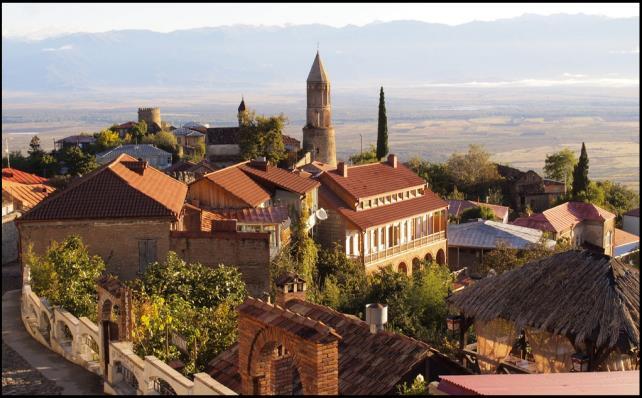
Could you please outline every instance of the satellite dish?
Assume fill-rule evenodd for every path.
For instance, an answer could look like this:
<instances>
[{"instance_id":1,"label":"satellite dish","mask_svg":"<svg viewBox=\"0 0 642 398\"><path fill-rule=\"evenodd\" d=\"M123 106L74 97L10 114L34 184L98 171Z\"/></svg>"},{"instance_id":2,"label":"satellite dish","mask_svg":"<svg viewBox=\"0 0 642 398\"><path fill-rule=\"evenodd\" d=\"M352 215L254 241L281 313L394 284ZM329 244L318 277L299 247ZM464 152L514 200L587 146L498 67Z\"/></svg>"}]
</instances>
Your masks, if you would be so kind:
<instances>
[{"instance_id":1,"label":"satellite dish","mask_svg":"<svg viewBox=\"0 0 642 398\"><path fill-rule=\"evenodd\" d=\"M315 213L316 218L322 221L327 219L328 217L327 213L323 208L319 208Z\"/></svg>"}]
</instances>

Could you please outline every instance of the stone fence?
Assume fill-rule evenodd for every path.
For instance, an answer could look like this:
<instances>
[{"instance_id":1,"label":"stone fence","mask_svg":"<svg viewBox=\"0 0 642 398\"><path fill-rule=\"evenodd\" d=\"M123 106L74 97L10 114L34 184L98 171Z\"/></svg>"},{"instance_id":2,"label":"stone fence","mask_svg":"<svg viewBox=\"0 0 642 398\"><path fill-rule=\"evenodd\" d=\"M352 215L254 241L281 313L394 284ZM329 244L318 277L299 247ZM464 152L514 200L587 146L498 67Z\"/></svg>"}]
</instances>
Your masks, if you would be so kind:
<instances>
[{"instance_id":1,"label":"stone fence","mask_svg":"<svg viewBox=\"0 0 642 398\"><path fill-rule=\"evenodd\" d=\"M103 376L105 393L115 395L165 395L169 394L192 395L237 395L236 393L218 382L205 373L194 374L194 381L190 380L154 356L139 357L133 351L132 343L127 341L109 341L109 359L105 373L101 364L108 361L101 357L101 351L99 347L101 333L98 326L86 317L78 318L63 309L49 305L46 299L38 297L31 289L29 271L25 265L23 276L23 283L21 303L21 316L26 329L31 336L45 346L70 361L98 375Z\"/></svg>"}]
</instances>

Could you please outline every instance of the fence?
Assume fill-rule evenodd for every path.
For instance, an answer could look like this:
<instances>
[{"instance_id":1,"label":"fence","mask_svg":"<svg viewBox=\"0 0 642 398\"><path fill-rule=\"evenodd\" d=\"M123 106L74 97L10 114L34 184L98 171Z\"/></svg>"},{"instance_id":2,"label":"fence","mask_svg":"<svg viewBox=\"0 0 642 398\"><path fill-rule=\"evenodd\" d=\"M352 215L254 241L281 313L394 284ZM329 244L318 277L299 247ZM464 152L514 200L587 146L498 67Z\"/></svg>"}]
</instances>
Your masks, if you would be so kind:
<instances>
[{"instance_id":1,"label":"fence","mask_svg":"<svg viewBox=\"0 0 642 398\"><path fill-rule=\"evenodd\" d=\"M102 363L99 347L101 333L98 326L86 317L78 318L63 309L51 306L46 299L38 297L31 289L29 269L26 265L24 270L21 306L21 316L26 329L31 336L45 346L70 361L98 375L103 376ZM107 378L104 382L104 393L115 395L166 395L170 394L191 395L237 395L236 393L218 382L205 373L194 374L194 381L190 380L154 356L139 357L133 351L132 343L125 341L112 341L109 345L109 362L107 366Z\"/></svg>"}]
</instances>

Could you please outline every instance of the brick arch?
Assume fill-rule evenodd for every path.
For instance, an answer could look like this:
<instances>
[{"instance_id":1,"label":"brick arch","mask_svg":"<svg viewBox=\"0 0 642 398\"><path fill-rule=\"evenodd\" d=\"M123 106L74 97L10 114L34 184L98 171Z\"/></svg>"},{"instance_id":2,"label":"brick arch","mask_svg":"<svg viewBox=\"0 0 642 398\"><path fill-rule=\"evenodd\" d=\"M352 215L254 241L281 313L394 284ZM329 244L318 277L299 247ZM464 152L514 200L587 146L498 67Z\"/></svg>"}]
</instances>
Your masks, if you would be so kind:
<instances>
[{"instance_id":1,"label":"brick arch","mask_svg":"<svg viewBox=\"0 0 642 398\"><path fill-rule=\"evenodd\" d=\"M414 273L422 269L421 261L419 258L415 257L412 262L412 272Z\"/></svg>"},{"instance_id":2,"label":"brick arch","mask_svg":"<svg viewBox=\"0 0 642 398\"><path fill-rule=\"evenodd\" d=\"M424 260L428 263L430 263L434 261L433 258L433 256L431 252L427 252L424 258Z\"/></svg>"},{"instance_id":3,"label":"brick arch","mask_svg":"<svg viewBox=\"0 0 642 398\"><path fill-rule=\"evenodd\" d=\"M407 274L407 266L405 262L401 262L398 266L398 272L403 272L401 273Z\"/></svg>"},{"instance_id":4,"label":"brick arch","mask_svg":"<svg viewBox=\"0 0 642 398\"><path fill-rule=\"evenodd\" d=\"M437 253L436 260L436 262L440 265L444 265L446 261L445 256L445 254L443 249L439 249Z\"/></svg>"},{"instance_id":5,"label":"brick arch","mask_svg":"<svg viewBox=\"0 0 642 398\"><path fill-rule=\"evenodd\" d=\"M314 394L310 389L307 382L308 377L314 377L314 375L308 375L306 369L297 353L299 350L291 339L287 338L280 330L272 327L268 327L258 331L254 338L249 355L248 368L248 372L253 381L258 377L264 376L262 380L255 384L253 393L260 395L275 395L274 388L271 384L270 376L272 361L277 358L271 358L275 349L281 346L288 352L288 356L299 375L300 381L305 395ZM259 391L255 391L258 386Z\"/></svg>"}]
</instances>

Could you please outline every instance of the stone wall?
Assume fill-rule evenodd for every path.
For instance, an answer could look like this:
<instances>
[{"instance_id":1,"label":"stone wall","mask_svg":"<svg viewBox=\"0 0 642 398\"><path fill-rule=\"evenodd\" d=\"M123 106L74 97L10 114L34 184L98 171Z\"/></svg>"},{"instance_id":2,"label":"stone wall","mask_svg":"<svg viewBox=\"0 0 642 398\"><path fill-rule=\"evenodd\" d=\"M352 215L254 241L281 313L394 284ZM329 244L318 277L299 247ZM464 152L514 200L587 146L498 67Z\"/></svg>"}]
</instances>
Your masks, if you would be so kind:
<instances>
[{"instance_id":1,"label":"stone wall","mask_svg":"<svg viewBox=\"0 0 642 398\"><path fill-rule=\"evenodd\" d=\"M49 349L59 354L64 358L98 375L103 376L100 364L103 360L98 347L101 333L98 326L86 317L78 318L63 309L48 305L45 299L39 297L31 290L29 270L27 265L24 272L21 302L21 316L26 330L36 340ZM143 359L133 353L132 343L123 341L112 341L109 345L109 354L108 377L104 384L105 393L113 395L157 395L158 380L162 380L178 394L185 395L238 395L233 391L222 385L205 373L196 373L193 382L153 356L147 356Z\"/></svg>"},{"instance_id":2,"label":"stone wall","mask_svg":"<svg viewBox=\"0 0 642 398\"><path fill-rule=\"evenodd\" d=\"M17 217L19 215L15 212L2 217L2 265L18 260L18 241L19 235L14 221Z\"/></svg>"},{"instance_id":3,"label":"stone wall","mask_svg":"<svg viewBox=\"0 0 642 398\"><path fill-rule=\"evenodd\" d=\"M221 264L229 266L236 266L240 271L251 295L260 297L264 291L269 291L270 274L269 272L270 258L269 233L225 232L218 232L213 234L208 232L171 231L170 250L174 251L187 262L198 262L205 265L214 266Z\"/></svg>"},{"instance_id":4,"label":"stone wall","mask_svg":"<svg viewBox=\"0 0 642 398\"><path fill-rule=\"evenodd\" d=\"M47 222L17 222L20 233L22 256L26 254L29 244L33 244L33 250L38 255L43 255L53 241L61 242L71 235L79 235L91 254L96 254L103 258L107 266L107 271L115 274L124 280L136 278L139 271L139 240L156 240L156 259L163 260L170 249L169 235L171 223L170 219L129 219L45 221Z\"/></svg>"}]
</instances>

